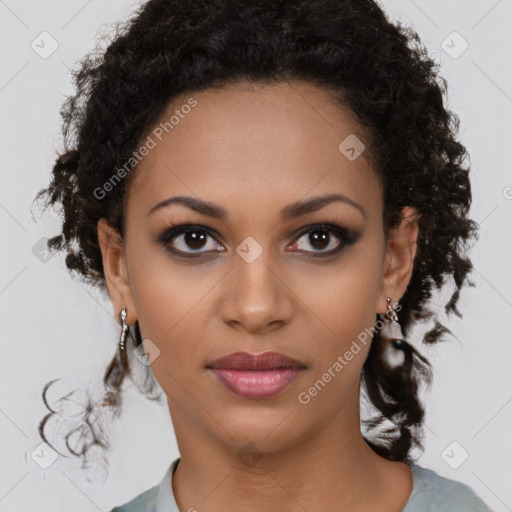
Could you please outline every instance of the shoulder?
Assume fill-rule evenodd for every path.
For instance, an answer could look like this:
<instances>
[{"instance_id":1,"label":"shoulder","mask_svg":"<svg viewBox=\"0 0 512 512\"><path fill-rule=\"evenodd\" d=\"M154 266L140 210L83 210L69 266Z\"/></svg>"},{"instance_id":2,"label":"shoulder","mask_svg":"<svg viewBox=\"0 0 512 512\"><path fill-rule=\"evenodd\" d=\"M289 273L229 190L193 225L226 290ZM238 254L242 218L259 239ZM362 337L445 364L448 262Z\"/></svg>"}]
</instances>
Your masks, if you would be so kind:
<instances>
[{"instance_id":1,"label":"shoulder","mask_svg":"<svg viewBox=\"0 0 512 512\"><path fill-rule=\"evenodd\" d=\"M158 489L157 485L135 497L131 500L121 505L110 510L110 512L154 512L156 509L156 498Z\"/></svg>"},{"instance_id":2,"label":"shoulder","mask_svg":"<svg viewBox=\"0 0 512 512\"><path fill-rule=\"evenodd\" d=\"M414 464L411 466L414 484L412 493L403 512L426 512L430 511L443 512L493 512L478 495L467 485L451 479L443 477L433 471Z\"/></svg>"},{"instance_id":3,"label":"shoulder","mask_svg":"<svg viewBox=\"0 0 512 512\"><path fill-rule=\"evenodd\" d=\"M156 485L136 496L131 500L118 507L113 508L108 512L157 512L165 510L171 512L180 512L174 498L171 485L171 476L180 461L180 456L169 465L161 481Z\"/></svg>"}]
</instances>

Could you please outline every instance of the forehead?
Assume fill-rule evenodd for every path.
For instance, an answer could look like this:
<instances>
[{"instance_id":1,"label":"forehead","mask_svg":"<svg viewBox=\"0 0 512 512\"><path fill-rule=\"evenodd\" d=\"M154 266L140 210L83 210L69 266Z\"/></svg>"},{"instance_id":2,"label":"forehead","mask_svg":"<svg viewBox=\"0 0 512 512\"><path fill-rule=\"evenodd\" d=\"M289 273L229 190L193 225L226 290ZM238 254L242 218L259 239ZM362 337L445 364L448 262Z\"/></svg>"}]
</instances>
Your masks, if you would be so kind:
<instances>
[{"instance_id":1,"label":"forehead","mask_svg":"<svg viewBox=\"0 0 512 512\"><path fill-rule=\"evenodd\" d=\"M338 191L354 197L359 202L371 204L380 201L380 188L366 150L355 159L347 158L345 141L364 141L366 136L352 111L335 103L329 92L312 84L301 82L281 82L276 84L240 84L183 95L173 100L141 142L146 144L151 137L150 149L137 166L129 195L129 204L137 200L131 207L149 209L161 200L174 195L192 195L221 204L243 205L248 208L280 209L284 203L293 202L306 196Z\"/></svg>"}]
</instances>

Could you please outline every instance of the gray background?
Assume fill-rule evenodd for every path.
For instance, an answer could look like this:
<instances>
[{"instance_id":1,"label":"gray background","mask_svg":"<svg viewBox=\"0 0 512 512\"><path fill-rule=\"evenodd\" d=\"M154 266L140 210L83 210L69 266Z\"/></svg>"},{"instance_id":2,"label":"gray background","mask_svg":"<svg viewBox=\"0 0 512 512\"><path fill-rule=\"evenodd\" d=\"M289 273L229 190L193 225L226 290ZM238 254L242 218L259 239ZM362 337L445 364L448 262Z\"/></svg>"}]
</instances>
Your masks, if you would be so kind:
<instances>
[{"instance_id":1,"label":"gray background","mask_svg":"<svg viewBox=\"0 0 512 512\"><path fill-rule=\"evenodd\" d=\"M109 456L110 476L106 482L89 483L79 469L79 460L60 457L45 470L34 461L41 442L36 426L46 411L40 396L45 383L54 378L63 377L49 397L50 401L80 386L98 387L107 363L116 350L119 329L107 298L67 275L61 254L42 262L40 239L58 234L58 217L50 213L41 219L30 203L39 189L46 185L57 150L61 148L59 109L66 95L72 93L69 70L93 46L96 35L110 31L108 24L128 17L138 3L126 0L0 1L0 30L2 45L0 73L1 145L0 217L2 237L0 295L2 357L0 363L0 511L106 511L157 483L178 453L167 406L160 407L145 400L134 390L128 387L122 419L110 427L113 443ZM512 248L510 223L512 219L512 176L510 159L512 102L511 39L512 1L405 0L380 2L389 14L413 26L430 49L430 54L442 63L442 74L449 82L448 103L461 119L460 138L471 154L473 194L471 217L480 224L480 238L472 252L475 288L466 288L459 303L465 319L450 318L446 323L461 342L452 340L432 350L423 349L435 366L435 382L427 398L426 451L418 463L448 477L467 483L496 511L512 510L512 376L510 369L512 350L509 321L512 317ZM33 48L46 30L58 44L58 49L44 59ZM452 31L458 31L470 47L455 59L441 49L444 39L459 52L461 42L453 39ZM43 48L51 49L49 38ZM444 291L437 300L447 297Z\"/></svg>"}]
</instances>

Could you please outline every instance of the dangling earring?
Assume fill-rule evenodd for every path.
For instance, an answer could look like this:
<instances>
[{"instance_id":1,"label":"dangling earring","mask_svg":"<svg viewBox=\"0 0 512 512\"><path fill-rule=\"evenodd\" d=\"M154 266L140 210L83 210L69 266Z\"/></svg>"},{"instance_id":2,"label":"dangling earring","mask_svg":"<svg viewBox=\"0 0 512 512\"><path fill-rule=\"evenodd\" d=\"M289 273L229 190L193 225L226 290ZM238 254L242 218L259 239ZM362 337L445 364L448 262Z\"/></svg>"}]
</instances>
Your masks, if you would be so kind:
<instances>
[{"instance_id":1,"label":"dangling earring","mask_svg":"<svg viewBox=\"0 0 512 512\"><path fill-rule=\"evenodd\" d=\"M126 306L124 306L120 313L120 315L122 326L122 331L120 336L119 347L120 352L123 353L126 349L126 336L128 328L128 327L125 321L126 319L127 314L127 310Z\"/></svg>"},{"instance_id":2,"label":"dangling earring","mask_svg":"<svg viewBox=\"0 0 512 512\"><path fill-rule=\"evenodd\" d=\"M407 343L403 338L403 336L400 323L398 321L398 317L396 312L391 305L391 299L388 295L387 300L387 307L388 311L384 316L385 323L381 331L381 335L385 338L389 339L393 347L400 350L405 350Z\"/></svg>"}]
</instances>

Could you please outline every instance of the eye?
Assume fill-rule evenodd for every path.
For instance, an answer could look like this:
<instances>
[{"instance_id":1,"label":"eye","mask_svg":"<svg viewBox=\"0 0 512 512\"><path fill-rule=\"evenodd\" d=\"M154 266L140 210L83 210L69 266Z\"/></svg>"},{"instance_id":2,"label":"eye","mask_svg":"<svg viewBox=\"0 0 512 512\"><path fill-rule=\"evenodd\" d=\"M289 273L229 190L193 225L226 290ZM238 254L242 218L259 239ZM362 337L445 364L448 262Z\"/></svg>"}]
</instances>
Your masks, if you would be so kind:
<instances>
[{"instance_id":1,"label":"eye","mask_svg":"<svg viewBox=\"0 0 512 512\"><path fill-rule=\"evenodd\" d=\"M303 231L297 240L290 247L297 249L301 252L310 253L313 257L329 256L338 253L346 246L355 243L359 237L358 234L348 229L332 224L319 224L310 227L305 231ZM308 246L312 247L312 250L308 249Z\"/></svg>"},{"instance_id":2,"label":"eye","mask_svg":"<svg viewBox=\"0 0 512 512\"><path fill-rule=\"evenodd\" d=\"M158 238L158 242L171 252L184 257L196 257L212 251L224 251L223 246L217 243L213 231L206 227L187 224L185 225L172 226L164 231Z\"/></svg>"}]
</instances>

